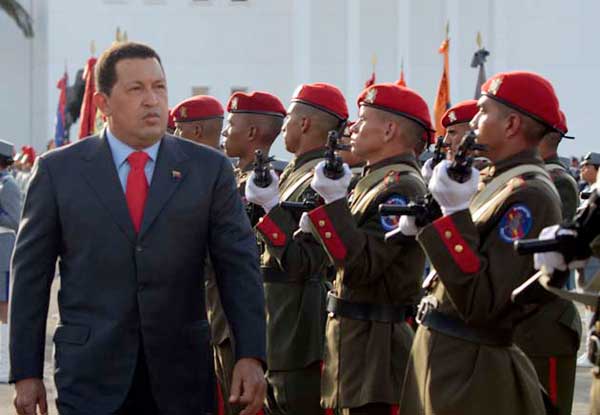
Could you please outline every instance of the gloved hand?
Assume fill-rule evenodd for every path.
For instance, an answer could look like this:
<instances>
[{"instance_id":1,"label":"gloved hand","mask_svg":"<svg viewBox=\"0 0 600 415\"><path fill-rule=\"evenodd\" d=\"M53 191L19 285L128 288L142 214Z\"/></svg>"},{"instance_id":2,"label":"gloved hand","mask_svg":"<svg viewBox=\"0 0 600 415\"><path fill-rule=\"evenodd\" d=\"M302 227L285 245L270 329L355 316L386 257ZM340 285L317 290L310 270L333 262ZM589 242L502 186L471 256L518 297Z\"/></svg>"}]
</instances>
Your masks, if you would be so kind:
<instances>
[{"instance_id":1,"label":"gloved hand","mask_svg":"<svg viewBox=\"0 0 600 415\"><path fill-rule=\"evenodd\" d=\"M299 224L299 228L302 232L307 233L311 233L312 229L311 225L311 221L308 215L308 212L303 212L300 219Z\"/></svg>"},{"instance_id":2,"label":"gloved hand","mask_svg":"<svg viewBox=\"0 0 600 415\"><path fill-rule=\"evenodd\" d=\"M588 260L575 260L566 264L564 256L560 252L550 251L551 252L535 253L534 256L534 268L539 270L543 267L545 272L549 274L553 273L554 270L565 271L568 269L566 268L573 269L584 268ZM573 235L577 233L574 230L561 228L560 225L554 225L542 229L538 238L542 240L554 239L559 235Z\"/></svg>"},{"instance_id":3,"label":"gloved hand","mask_svg":"<svg viewBox=\"0 0 600 415\"><path fill-rule=\"evenodd\" d=\"M452 162L443 159L434 169L428 187L431 193L440 206L443 215L450 215L461 210L468 209L472 197L476 193L479 181L479 172L475 169L471 167L471 176L466 182L460 183L453 180L448 176L447 169Z\"/></svg>"},{"instance_id":4,"label":"gloved hand","mask_svg":"<svg viewBox=\"0 0 600 415\"><path fill-rule=\"evenodd\" d=\"M418 232L419 228L417 226L415 222L415 216L410 216L404 215L400 217L398 228L403 235L408 236L415 236Z\"/></svg>"},{"instance_id":5,"label":"gloved hand","mask_svg":"<svg viewBox=\"0 0 600 415\"><path fill-rule=\"evenodd\" d=\"M332 180L325 176L324 171L325 161L321 161L315 168L315 173L311 182L311 186L324 200L326 204L328 204L340 199L346 197L351 179L352 175L350 169L346 163L343 164L344 174L340 179Z\"/></svg>"},{"instance_id":6,"label":"gloved hand","mask_svg":"<svg viewBox=\"0 0 600 415\"><path fill-rule=\"evenodd\" d=\"M433 159L429 158L430 159L426 160L421 169L421 173L425 181L425 183L429 183L433 173L433 168L431 167Z\"/></svg>"},{"instance_id":7,"label":"gloved hand","mask_svg":"<svg viewBox=\"0 0 600 415\"><path fill-rule=\"evenodd\" d=\"M265 211L267 213L275 206L279 203L279 193L278 189L279 185L279 177L270 169L270 174L272 178L271 184L265 188L261 188L254 183L255 175L253 171L246 182L245 191L245 196L248 202L256 204L262 207Z\"/></svg>"}]
</instances>

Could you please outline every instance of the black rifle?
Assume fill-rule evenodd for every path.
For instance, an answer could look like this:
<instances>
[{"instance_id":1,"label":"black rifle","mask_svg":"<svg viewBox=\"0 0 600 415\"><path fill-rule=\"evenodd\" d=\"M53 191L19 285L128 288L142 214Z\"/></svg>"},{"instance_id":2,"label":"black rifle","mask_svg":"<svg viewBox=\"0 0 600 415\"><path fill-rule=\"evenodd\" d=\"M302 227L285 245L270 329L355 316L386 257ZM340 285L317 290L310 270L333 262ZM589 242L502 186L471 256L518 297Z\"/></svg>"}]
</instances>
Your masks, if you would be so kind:
<instances>
[{"instance_id":1,"label":"black rifle","mask_svg":"<svg viewBox=\"0 0 600 415\"><path fill-rule=\"evenodd\" d=\"M406 206L402 206L390 204L383 204L379 205L379 213L385 216L389 215L402 216L415 216L415 224L419 227L423 227L442 216L441 208L437 202L429 192L425 197L417 199ZM477 150L484 150L485 146L475 143L476 135L473 131L469 131L462 139L458 147L455 158L448 168L448 175L455 181L462 183L470 178L473 159L472 153ZM441 161L446 157L441 156L444 146L442 137L438 137L432 163L432 168ZM400 234L394 230L386 235L386 241L393 239Z\"/></svg>"},{"instance_id":2,"label":"black rifle","mask_svg":"<svg viewBox=\"0 0 600 415\"><path fill-rule=\"evenodd\" d=\"M432 161L431 166L432 169L438 164L446 158L446 153L445 149L450 145L444 143L444 136L439 136L436 140L432 157Z\"/></svg>"},{"instance_id":3,"label":"black rifle","mask_svg":"<svg viewBox=\"0 0 600 415\"><path fill-rule=\"evenodd\" d=\"M268 157L258 148L255 152L255 158L253 163L254 169L254 177L253 181L257 186L261 188L265 188L269 186L272 182L272 178L270 172L270 163L275 157Z\"/></svg>"}]
</instances>

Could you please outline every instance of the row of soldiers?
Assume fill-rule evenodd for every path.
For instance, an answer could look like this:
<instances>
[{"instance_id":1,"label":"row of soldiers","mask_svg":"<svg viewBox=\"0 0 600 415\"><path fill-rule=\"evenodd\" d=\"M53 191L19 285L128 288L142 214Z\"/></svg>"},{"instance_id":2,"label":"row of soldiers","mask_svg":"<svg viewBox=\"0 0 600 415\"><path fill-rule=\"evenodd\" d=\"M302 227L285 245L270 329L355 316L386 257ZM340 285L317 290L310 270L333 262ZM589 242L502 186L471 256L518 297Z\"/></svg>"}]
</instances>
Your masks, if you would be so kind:
<instances>
[{"instance_id":1,"label":"row of soldiers","mask_svg":"<svg viewBox=\"0 0 600 415\"><path fill-rule=\"evenodd\" d=\"M346 100L338 88L325 83L305 84L296 88L287 110L278 98L266 92L234 92L227 104L227 126L222 130L224 108L210 96L192 97L171 109L176 135L218 148L222 131L225 154L238 160L236 170L238 185L257 235L267 308L267 387L266 414L393 414L515 414L570 413L581 324L574 303L555 296L523 305L511 302L512 291L534 273L533 257L516 255L512 242L537 236L543 228L573 217L577 205L578 185L557 158L557 147L567 132L566 119L550 81L531 72L507 72L495 75L483 85L480 101L465 101L448 110L444 116L446 160L419 165L418 156L434 140L428 105L416 91L392 83L368 86L358 97L359 119L349 124ZM213 272L207 280L207 303L220 396L229 396L235 345L222 310ZM259 181L253 163L257 149L267 156L280 131L293 160L281 171L269 172L267 181ZM464 164L460 181L455 177L456 159L465 160L460 140L472 129L488 163L480 171ZM423 221L411 216L380 215L379 205L409 206L425 199L438 210ZM339 151L346 164L333 175L325 158L327 140L333 130L352 151ZM222 399L225 414L240 412ZM432 269L423 283L422 279L427 260Z\"/></svg>"}]
</instances>

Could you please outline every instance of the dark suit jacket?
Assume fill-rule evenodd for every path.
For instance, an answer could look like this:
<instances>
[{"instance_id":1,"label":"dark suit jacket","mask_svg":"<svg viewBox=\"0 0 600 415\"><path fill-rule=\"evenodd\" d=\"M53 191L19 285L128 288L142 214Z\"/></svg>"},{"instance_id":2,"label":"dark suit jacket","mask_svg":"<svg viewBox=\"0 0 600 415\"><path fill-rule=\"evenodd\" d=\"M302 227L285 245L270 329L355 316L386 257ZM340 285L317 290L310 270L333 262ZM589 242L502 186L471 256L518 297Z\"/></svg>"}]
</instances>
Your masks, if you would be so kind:
<instances>
[{"instance_id":1,"label":"dark suit jacket","mask_svg":"<svg viewBox=\"0 0 600 415\"><path fill-rule=\"evenodd\" d=\"M94 136L41 156L36 164L27 195L12 265L14 276L11 310L11 381L32 377L42 378L47 314L51 286L58 257L61 280L59 296L60 323L55 333L55 380L58 392L57 405L62 414L79 413L110 413L120 406L128 391L134 371L140 340L144 348L153 393L162 414L200 414L208 369L208 330L204 300L204 263L208 252L215 268L222 303L236 340L236 358L253 357L265 360L265 332L264 301L255 239L239 196L230 163L223 155L207 147L166 135L160 146L139 235L135 233L106 138Z\"/></svg>"}]
</instances>

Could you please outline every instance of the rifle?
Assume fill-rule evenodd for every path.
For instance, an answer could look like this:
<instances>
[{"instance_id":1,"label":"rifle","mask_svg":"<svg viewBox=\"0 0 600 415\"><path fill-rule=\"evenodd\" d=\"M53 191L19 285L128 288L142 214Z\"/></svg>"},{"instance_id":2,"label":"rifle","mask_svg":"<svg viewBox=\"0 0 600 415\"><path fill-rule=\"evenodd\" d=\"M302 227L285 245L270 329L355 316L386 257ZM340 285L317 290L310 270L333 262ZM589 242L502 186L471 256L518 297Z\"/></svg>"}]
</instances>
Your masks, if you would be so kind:
<instances>
[{"instance_id":1,"label":"rifle","mask_svg":"<svg viewBox=\"0 0 600 415\"><path fill-rule=\"evenodd\" d=\"M415 224L419 227L425 226L443 215L437 202L429 192L427 195L414 201L405 206L389 204L383 204L379 205L379 212L381 215L410 216L415 216ZM484 146L475 142L476 136L475 131L469 131L462 139L458 147L455 158L448 168L448 175L455 181L462 183L470 178L473 159L472 153L477 150L485 150ZM437 139L432 166L433 167L445 158L441 156L444 146L441 136ZM400 232L393 231L387 233L385 237L386 241L399 237Z\"/></svg>"},{"instance_id":2,"label":"rifle","mask_svg":"<svg viewBox=\"0 0 600 415\"><path fill-rule=\"evenodd\" d=\"M253 162L254 170L254 177L253 181L257 186L261 188L265 188L269 186L272 182L272 178L270 172L270 162L275 158L265 156L261 150L257 149L255 152L255 158Z\"/></svg>"}]
</instances>

